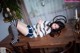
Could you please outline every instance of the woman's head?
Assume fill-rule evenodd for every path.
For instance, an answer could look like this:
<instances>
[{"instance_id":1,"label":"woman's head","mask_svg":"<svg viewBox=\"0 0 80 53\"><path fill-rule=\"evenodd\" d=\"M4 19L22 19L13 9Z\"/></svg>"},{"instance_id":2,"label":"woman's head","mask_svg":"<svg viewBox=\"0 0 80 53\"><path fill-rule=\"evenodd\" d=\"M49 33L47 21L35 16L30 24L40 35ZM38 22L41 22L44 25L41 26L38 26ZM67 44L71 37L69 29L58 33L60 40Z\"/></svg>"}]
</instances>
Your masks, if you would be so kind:
<instances>
[{"instance_id":1,"label":"woman's head","mask_svg":"<svg viewBox=\"0 0 80 53\"><path fill-rule=\"evenodd\" d=\"M61 21L57 21L52 23L51 24L50 26L52 30L61 29L65 27L65 26Z\"/></svg>"},{"instance_id":2,"label":"woman's head","mask_svg":"<svg viewBox=\"0 0 80 53\"><path fill-rule=\"evenodd\" d=\"M66 26L60 21L55 21L57 22L53 22L50 24L51 30L50 35L54 35L54 34L59 32Z\"/></svg>"}]
</instances>

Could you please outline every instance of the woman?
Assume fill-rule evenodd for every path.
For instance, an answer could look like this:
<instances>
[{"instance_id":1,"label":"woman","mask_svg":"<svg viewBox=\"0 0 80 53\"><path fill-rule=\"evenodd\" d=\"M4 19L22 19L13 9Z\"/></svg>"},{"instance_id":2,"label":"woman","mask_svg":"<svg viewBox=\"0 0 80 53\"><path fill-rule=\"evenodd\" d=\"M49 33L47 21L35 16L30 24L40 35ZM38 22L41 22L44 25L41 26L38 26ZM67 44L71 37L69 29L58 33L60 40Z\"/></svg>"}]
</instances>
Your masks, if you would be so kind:
<instances>
[{"instance_id":1,"label":"woman","mask_svg":"<svg viewBox=\"0 0 80 53\"><path fill-rule=\"evenodd\" d=\"M61 29L65 27L63 23L59 21L54 22L50 23L50 26L48 21L39 20L37 24L33 26L27 25L23 23L20 21L17 22L17 28L23 35L27 37L34 38L35 36L35 38L39 36L42 37L48 34L52 35L56 32L60 31Z\"/></svg>"},{"instance_id":2,"label":"woman","mask_svg":"<svg viewBox=\"0 0 80 53\"><path fill-rule=\"evenodd\" d=\"M59 17L62 17L61 19L57 19L55 22L54 19L52 21L49 22L49 21L44 21L40 19L37 23L36 25L30 26L30 25L27 25L18 20L16 24L14 24L13 21L11 25L12 26L12 31L15 31L15 32L13 32L14 35L13 36L14 36L14 40L11 42L14 43L17 42L17 39L18 39L18 33L17 33L17 30L19 31L20 33L22 33L24 36L26 36L26 37L35 38L39 36L39 37L42 37L46 35L49 34L50 36L54 36L55 33L60 33L62 29L65 27L65 24L66 23L64 19L62 19L63 18L63 16L59 16ZM58 16L54 18L57 18ZM16 30L16 28L18 29ZM14 29L15 28L15 30ZM16 27L15 27L16 26Z\"/></svg>"}]
</instances>

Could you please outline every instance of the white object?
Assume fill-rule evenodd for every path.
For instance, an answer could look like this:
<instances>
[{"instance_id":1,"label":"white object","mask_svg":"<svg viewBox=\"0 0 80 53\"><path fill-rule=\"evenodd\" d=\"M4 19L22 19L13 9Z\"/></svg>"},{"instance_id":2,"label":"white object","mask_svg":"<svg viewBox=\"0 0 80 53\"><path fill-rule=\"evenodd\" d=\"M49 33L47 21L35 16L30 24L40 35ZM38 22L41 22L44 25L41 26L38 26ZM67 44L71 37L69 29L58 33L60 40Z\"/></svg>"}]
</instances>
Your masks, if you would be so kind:
<instances>
[{"instance_id":1,"label":"white object","mask_svg":"<svg viewBox=\"0 0 80 53\"><path fill-rule=\"evenodd\" d=\"M4 47L0 47L0 53L6 53L6 48Z\"/></svg>"},{"instance_id":2,"label":"white object","mask_svg":"<svg viewBox=\"0 0 80 53\"><path fill-rule=\"evenodd\" d=\"M77 20L78 18L78 12L76 8L75 10L75 16Z\"/></svg>"},{"instance_id":3,"label":"white object","mask_svg":"<svg viewBox=\"0 0 80 53\"><path fill-rule=\"evenodd\" d=\"M10 9L8 8L6 8L9 13L10 11Z\"/></svg>"}]
</instances>

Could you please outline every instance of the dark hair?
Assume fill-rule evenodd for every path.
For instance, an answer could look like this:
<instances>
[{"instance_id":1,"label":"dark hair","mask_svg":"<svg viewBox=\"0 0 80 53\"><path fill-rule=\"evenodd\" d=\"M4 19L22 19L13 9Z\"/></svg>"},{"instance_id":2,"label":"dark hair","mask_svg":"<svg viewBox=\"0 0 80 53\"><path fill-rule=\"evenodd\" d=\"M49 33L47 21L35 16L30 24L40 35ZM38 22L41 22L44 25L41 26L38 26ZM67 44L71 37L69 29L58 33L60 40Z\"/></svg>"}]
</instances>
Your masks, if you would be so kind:
<instances>
[{"instance_id":1,"label":"dark hair","mask_svg":"<svg viewBox=\"0 0 80 53\"><path fill-rule=\"evenodd\" d=\"M52 29L51 27L51 29L50 36L54 36L54 34L60 34L61 30L64 28L65 28L64 22L63 24L61 21L55 21L57 22L53 22L50 24L50 28L52 25L53 24L55 23L59 25L59 28L57 29Z\"/></svg>"}]
</instances>

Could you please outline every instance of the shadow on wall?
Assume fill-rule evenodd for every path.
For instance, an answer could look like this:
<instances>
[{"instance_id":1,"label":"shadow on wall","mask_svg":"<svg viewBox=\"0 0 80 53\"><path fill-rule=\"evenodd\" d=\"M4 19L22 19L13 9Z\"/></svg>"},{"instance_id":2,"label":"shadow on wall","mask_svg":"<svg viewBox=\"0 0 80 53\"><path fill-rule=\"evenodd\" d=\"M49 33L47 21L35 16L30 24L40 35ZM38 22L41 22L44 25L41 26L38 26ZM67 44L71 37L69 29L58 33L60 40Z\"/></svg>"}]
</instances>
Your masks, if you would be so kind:
<instances>
[{"instance_id":1,"label":"shadow on wall","mask_svg":"<svg viewBox=\"0 0 80 53\"><path fill-rule=\"evenodd\" d=\"M8 36L8 28L10 24L11 23L6 23L3 21L3 17L1 13L0 14L0 41L1 41L6 37Z\"/></svg>"}]
</instances>

